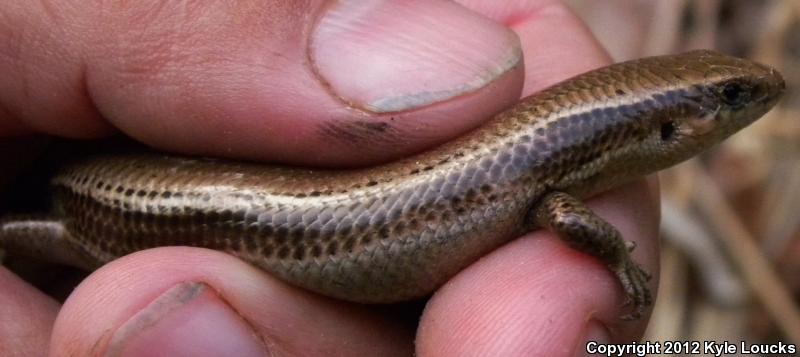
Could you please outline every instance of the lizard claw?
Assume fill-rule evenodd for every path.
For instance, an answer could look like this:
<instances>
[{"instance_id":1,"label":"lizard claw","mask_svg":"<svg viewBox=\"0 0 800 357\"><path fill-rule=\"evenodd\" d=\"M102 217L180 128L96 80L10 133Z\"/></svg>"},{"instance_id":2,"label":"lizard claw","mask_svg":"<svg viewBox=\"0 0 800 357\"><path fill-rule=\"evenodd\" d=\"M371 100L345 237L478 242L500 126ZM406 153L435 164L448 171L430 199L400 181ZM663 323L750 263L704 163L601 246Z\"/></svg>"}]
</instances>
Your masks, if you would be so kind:
<instances>
[{"instance_id":1,"label":"lizard claw","mask_svg":"<svg viewBox=\"0 0 800 357\"><path fill-rule=\"evenodd\" d=\"M618 268L613 269L621 283L626 294L625 307L631 306L634 311L621 317L624 320L635 320L641 318L645 309L652 304L652 297L649 289L646 284L651 278L650 274L645 271L633 261L629 260Z\"/></svg>"}]
</instances>

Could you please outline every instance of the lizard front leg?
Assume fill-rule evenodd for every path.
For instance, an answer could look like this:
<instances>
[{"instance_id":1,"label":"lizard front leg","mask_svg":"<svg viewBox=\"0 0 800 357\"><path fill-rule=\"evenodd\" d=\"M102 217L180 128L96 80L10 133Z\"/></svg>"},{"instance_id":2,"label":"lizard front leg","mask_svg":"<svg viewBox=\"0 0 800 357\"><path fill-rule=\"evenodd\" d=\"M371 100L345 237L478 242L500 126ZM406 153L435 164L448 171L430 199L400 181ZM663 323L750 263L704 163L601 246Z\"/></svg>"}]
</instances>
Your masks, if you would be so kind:
<instances>
[{"instance_id":1,"label":"lizard front leg","mask_svg":"<svg viewBox=\"0 0 800 357\"><path fill-rule=\"evenodd\" d=\"M626 305L633 304L633 312L628 315L623 316L623 319L635 319L640 318L644 309L652 303L652 297L647 285L650 275L631 259L630 252L633 248L632 244L626 243L617 229L599 217L580 201L564 192L553 192L546 195L530 212L529 220L537 226L547 228L555 233L572 248L596 257L606 264L611 271L615 273L623 287L627 296Z\"/></svg>"}]
</instances>

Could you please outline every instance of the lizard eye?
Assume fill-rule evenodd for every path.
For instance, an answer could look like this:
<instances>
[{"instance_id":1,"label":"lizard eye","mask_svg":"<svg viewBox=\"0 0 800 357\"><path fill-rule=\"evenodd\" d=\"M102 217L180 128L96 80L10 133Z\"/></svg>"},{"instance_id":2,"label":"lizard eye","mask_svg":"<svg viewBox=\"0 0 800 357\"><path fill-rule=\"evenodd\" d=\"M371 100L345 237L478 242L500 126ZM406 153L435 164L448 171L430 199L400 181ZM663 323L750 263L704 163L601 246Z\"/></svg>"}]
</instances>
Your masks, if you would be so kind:
<instances>
[{"instance_id":1,"label":"lizard eye","mask_svg":"<svg viewBox=\"0 0 800 357\"><path fill-rule=\"evenodd\" d=\"M743 84L736 82L731 82L724 85L720 91L720 95L722 100L729 105L733 106L737 106L742 104L749 99L749 93L747 89Z\"/></svg>"},{"instance_id":2,"label":"lizard eye","mask_svg":"<svg viewBox=\"0 0 800 357\"><path fill-rule=\"evenodd\" d=\"M674 121L667 121L669 122L662 123L660 129L660 133L661 139L662 141L666 141L670 139L674 136L676 129Z\"/></svg>"}]
</instances>

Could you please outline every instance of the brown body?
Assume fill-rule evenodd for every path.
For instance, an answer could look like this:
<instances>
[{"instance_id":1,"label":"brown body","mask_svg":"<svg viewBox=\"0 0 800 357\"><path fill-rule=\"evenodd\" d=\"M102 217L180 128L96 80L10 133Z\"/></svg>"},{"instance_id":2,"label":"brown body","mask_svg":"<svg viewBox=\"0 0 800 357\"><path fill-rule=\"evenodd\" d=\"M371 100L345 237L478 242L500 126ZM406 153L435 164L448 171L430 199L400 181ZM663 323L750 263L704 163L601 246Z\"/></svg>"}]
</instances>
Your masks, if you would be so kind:
<instances>
[{"instance_id":1,"label":"brown body","mask_svg":"<svg viewBox=\"0 0 800 357\"><path fill-rule=\"evenodd\" d=\"M636 270L614 228L597 230L593 220L580 220L599 237L587 237L568 231L552 209L574 207L570 198L583 198L689 158L758 118L774 104L784 87L779 74L767 67L708 51L696 51L681 55L658 57L618 64L573 78L523 100L473 132L433 150L400 161L364 169L342 171L295 168L154 155L99 157L71 166L53 179L56 192L54 219L63 224L66 238L94 263L102 263L131 252L155 246L184 245L207 247L230 252L289 282L333 297L362 302L393 302L427 295L465 266L500 245L538 226L545 226L564 236L574 247L594 253L608 243L613 254L597 253L614 270ZM14 241L12 229L7 228L0 241Z\"/></svg>"}]
</instances>

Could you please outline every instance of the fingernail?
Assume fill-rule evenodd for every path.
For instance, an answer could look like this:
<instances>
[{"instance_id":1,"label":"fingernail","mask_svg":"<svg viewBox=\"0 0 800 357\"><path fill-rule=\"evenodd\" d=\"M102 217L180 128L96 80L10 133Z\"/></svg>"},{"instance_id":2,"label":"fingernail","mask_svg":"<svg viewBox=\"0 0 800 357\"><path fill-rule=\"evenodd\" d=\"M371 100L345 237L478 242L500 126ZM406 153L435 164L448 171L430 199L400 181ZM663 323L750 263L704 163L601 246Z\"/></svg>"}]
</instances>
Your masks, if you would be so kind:
<instances>
[{"instance_id":1,"label":"fingernail","mask_svg":"<svg viewBox=\"0 0 800 357\"><path fill-rule=\"evenodd\" d=\"M116 330L110 340L107 356L220 356L224 355L247 356L263 356L267 354L266 347L251 328L247 322L243 319L209 287L202 283L188 282L177 285L164 293L129 319Z\"/></svg>"},{"instance_id":2,"label":"fingernail","mask_svg":"<svg viewBox=\"0 0 800 357\"><path fill-rule=\"evenodd\" d=\"M607 345L611 342L611 338L608 329L602 324L594 320L590 320L587 325L586 332L582 340L585 341L582 345L577 346L574 355L579 356L594 355L601 352L599 351L605 351Z\"/></svg>"},{"instance_id":3,"label":"fingernail","mask_svg":"<svg viewBox=\"0 0 800 357\"><path fill-rule=\"evenodd\" d=\"M441 1L422 1L345 0L335 2L321 18L312 36L309 48L313 66L319 78L337 97L350 105L373 112L382 113L408 110L447 100L483 87L520 64L522 57L518 38L512 31L453 2Z\"/></svg>"}]
</instances>

